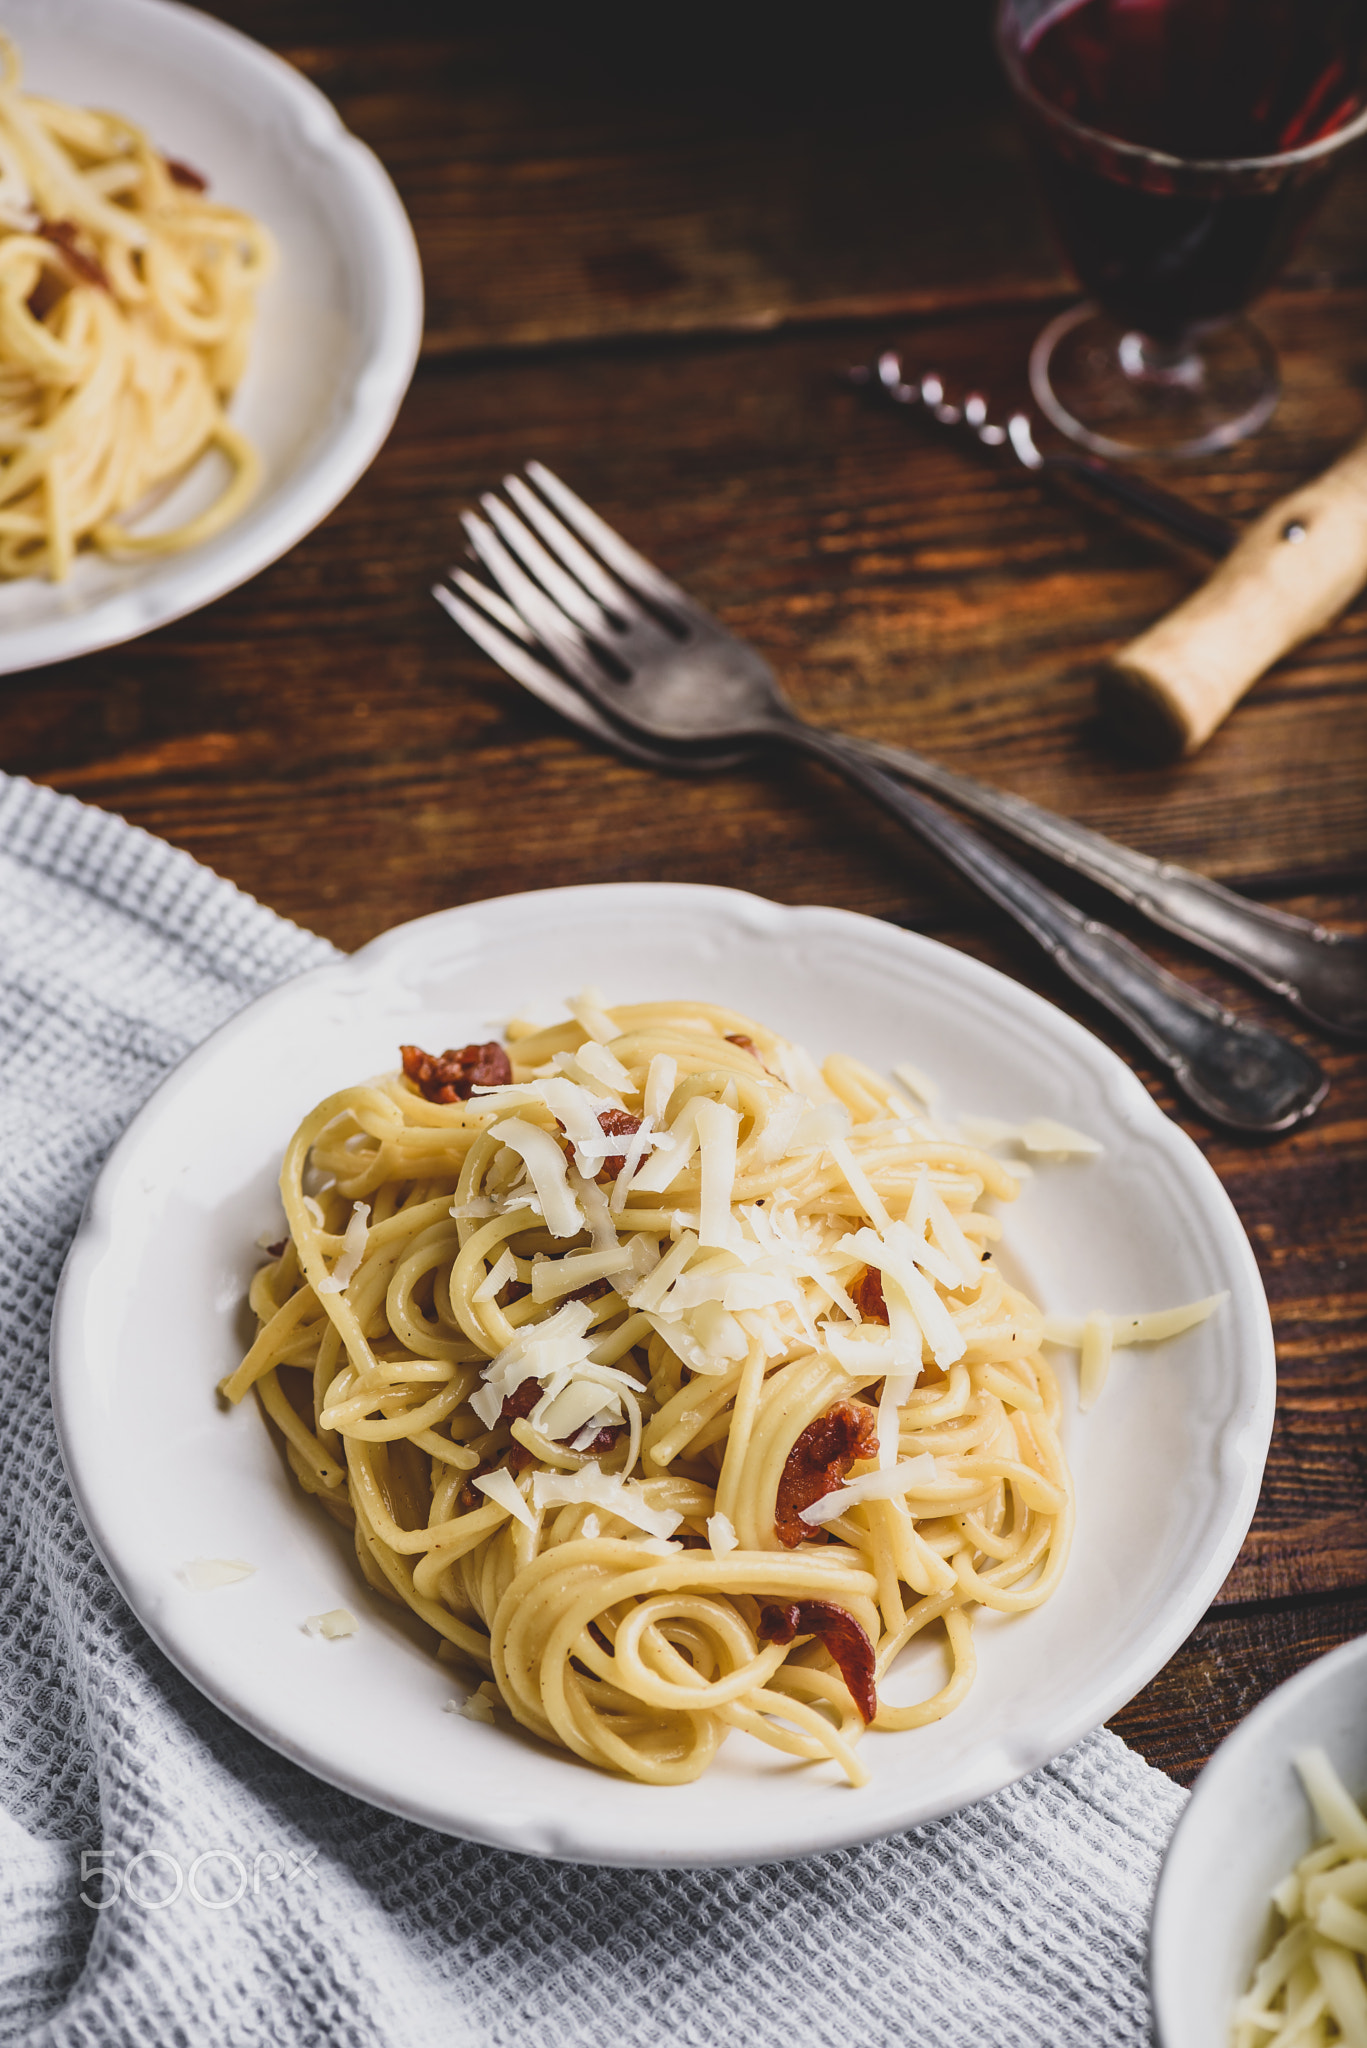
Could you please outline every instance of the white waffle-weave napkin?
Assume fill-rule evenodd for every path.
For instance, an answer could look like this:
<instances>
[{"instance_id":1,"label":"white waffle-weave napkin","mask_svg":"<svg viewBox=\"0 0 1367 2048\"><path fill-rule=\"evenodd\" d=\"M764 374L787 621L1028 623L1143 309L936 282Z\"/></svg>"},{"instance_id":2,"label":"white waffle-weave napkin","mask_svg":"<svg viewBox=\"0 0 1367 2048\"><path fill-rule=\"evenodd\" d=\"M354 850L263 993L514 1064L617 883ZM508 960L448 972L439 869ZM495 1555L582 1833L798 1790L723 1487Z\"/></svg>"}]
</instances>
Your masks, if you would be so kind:
<instances>
[{"instance_id":1,"label":"white waffle-weave napkin","mask_svg":"<svg viewBox=\"0 0 1367 2048\"><path fill-rule=\"evenodd\" d=\"M93 1553L64 1481L47 1398L48 1325L54 1286L91 1182L112 1142L163 1075L217 1024L283 978L335 955L175 850L114 818L10 777L0 780L0 1459L0 2040L91 2048L280 2044L280 2048L494 2048L723 2048L1126 2048L1150 2037L1143 1969L1148 1911L1159 1858L1186 1795L1103 1730L1027 1781L954 1818L869 1847L739 1871L627 1872L537 1862L439 1837L324 1786L235 1726L196 1693L143 1634ZM258 1882L221 1911L181 1895L160 1911L172 1874L212 1849L240 1859Z\"/></svg>"}]
</instances>

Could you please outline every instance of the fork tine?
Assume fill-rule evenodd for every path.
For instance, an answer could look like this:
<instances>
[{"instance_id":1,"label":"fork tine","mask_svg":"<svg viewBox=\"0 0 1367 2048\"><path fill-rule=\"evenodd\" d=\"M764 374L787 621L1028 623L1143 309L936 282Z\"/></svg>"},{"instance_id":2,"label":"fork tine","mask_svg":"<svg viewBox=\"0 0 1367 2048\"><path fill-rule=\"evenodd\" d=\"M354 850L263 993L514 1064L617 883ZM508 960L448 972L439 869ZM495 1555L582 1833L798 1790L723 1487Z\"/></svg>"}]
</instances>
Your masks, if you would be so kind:
<instances>
[{"instance_id":1,"label":"fork tine","mask_svg":"<svg viewBox=\"0 0 1367 2048\"><path fill-rule=\"evenodd\" d=\"M542 584L562 610L582 628L609 645L615 632L613 621L605 610L547 551L523 522L493 493L484 493L479 502L504 541L520 558L525 566Z\"/></svg>"},{"instance_id":2,"label":"fork tine","mask_svg":"<svg viewBox=\"0 0 1367 2048\"><path fill-rule=\"evenodd\" d=\"M462 523L479 557L513 607L538 640L591 691L603 689L605 679L580 628L564 614L515 561L493 529L474 514L462 513Z\"/></svg>"},{"instance_id":3,"label":"fork tine","mask_svg":"<svg viewBox=\"0 0 1367 2048\"><path fill-rule=\"evenodd\" d=\"M611 610L625 611L637 622L647 617L634 595L591 554L539 496L517 475L508 475L503 481L505 489L527 519L532 522L548 545L565 565L602 604Z\"/></svg>"},{"instance_id":4,"label":"fork tine","mask_svg":"<svg viewBox=\"0 0 1367 2048\"><path fill-rule=\"evenodd\" d=\"M573 685L535 659L519 641L509 637L481 611L466 603L442 584L433 585L431 595L476 644L528 692L572 724L625 757L654 768L671 766L658 750L638 740L617 725ZM697 763L704 770L727 767L745 757L737 751ZM466 577L463 587L473 586L480 594L480 604L487 604L490 595L499 606L504 602ZM516 624L519 635L526 630L519 619Z\"/></svg>"},{"instance_id":5,"label":"fork tine","mask_svg":"<svg viewBox=\"0 0 1367 2048\"><path fill-rule=\"evenodd\" d=\"M481 608L504 630L530 646L535 639L525 624L506 599L459 567L454 567L447 572L452 582L474 603Z\"/></svg>"},{"instance_id":6,"label":"fork tine","mask_svg":"<svg viewBox=\"0 0 1367 2048\"><path fill-rule=\"evenodd\" d=\"M526 473L568 522L590 543L609 566L647 596L692 618L707 616L699 605L627 542L565 484L540 462L533 460L526 463Z\"/></svg>"},{"instance_id":7,"label":"fork tine","mask_svg":"<svg viewBox=\"0 0 1367 2048\"><path fill-rule=\"evenodd\" d=\"M598 713L571 684L541 663L518 641L511 638L485 614L441 584L435 584L431 594L455 622L509 675L569 720L596 732L609 724L605 714Z\"/></svg>"}]
</instances>

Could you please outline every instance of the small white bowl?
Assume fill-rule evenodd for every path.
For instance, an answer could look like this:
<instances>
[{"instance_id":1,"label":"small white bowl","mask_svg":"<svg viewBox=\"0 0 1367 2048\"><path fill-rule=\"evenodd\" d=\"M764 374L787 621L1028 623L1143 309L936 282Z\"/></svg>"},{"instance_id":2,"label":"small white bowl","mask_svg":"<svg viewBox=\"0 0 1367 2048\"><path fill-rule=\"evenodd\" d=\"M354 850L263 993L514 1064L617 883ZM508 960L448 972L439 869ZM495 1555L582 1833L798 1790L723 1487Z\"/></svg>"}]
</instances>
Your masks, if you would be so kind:
<instances>
[{"instance_id":1,"label":"small white bowl","mask_svg":"<svg viewBox=\"0 0 1367 2048\"><path fill-rule=\"evenodd\" d=\"M1234 2002L1246 1991L1271 1929L1270 1890L1314 1844L1318 1830L1292 1759L1305 1746L1321 1746L1355 1797L1367 1786L1367 1639L1364 1635L1317 1660L1269 1695L1223 1743L1200 1776L1171 1842L1160 1875L1152 1922L1150 1974L1156 2025L1162 2048L1227 2048Z\"/></svg>"}]
</instances>

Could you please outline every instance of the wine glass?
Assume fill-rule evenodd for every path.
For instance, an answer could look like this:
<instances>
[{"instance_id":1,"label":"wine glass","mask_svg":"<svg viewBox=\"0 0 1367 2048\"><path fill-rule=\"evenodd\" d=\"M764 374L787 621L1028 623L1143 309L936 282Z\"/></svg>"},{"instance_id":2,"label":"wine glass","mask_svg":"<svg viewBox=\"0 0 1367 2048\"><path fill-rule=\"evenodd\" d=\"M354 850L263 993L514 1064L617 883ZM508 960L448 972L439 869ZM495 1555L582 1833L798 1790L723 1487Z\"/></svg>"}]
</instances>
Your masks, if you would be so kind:
<instances>
[{"instance_id":1,"label":"wine glass","mask_svg":"<svg viewBox=\"0 0 1367 2048\"><path fill-rule=\"evenodd\" d=\"M1281 269L1322 198L1346 147L1367 133L1367 98L1360 77L1367 34L1366 0L999 0L996 40L1024 119L1043 193L1065 253L1090 298L1051 321L1032 348L1029 381L1042 412L1071 439L1110 459L1195 456L1227 446L1259 429L1278 403L1279 383L1274 350L1243 311Z\"/></svg>"}]
</instances>

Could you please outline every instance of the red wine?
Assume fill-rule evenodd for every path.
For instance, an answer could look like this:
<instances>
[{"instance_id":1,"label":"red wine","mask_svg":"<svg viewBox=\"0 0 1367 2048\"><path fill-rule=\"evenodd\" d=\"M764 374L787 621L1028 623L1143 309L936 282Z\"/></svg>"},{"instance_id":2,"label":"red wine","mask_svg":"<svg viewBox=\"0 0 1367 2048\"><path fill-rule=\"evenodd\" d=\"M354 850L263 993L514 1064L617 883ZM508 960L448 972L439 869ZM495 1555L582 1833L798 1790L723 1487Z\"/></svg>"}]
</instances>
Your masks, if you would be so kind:
<instances>
[{"instance_id":1,"label":"red wine","mask_svg":"<svg viewBox=\"0 0 1367 2048\"><path fill-rule=\"evenodd\" d=\"M1330 136L1355 118L1364 104L1360 76L1367 25L1367 0L1067 0L1046 12L1021 44L1020 68L1038 98L1088 130L1173 157L1205 161L1280 155ZM1041 177L1066 252L1089 294L1116 318L1170 344L1244 307L1280 269L1327 186L1338 153L1303 166L1262 174L1175 169L1109 148L1034 109L1031 125Z\"/></svg>"}]
</instances>

